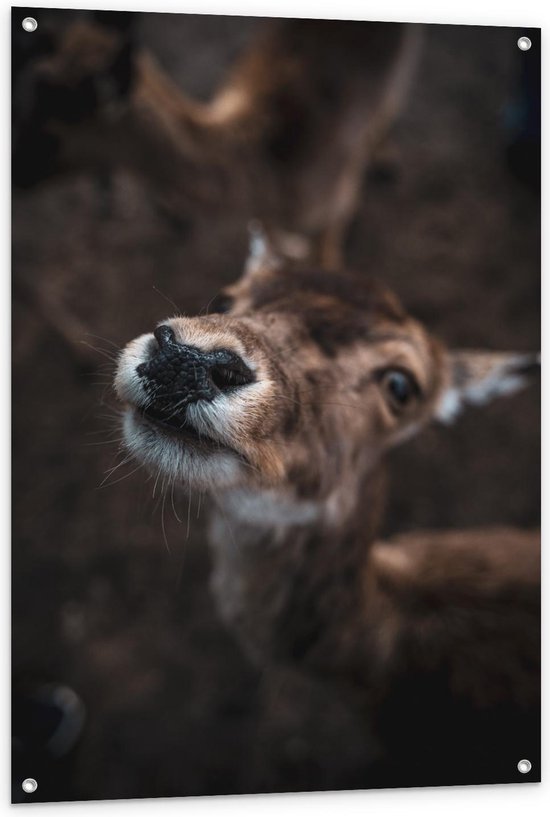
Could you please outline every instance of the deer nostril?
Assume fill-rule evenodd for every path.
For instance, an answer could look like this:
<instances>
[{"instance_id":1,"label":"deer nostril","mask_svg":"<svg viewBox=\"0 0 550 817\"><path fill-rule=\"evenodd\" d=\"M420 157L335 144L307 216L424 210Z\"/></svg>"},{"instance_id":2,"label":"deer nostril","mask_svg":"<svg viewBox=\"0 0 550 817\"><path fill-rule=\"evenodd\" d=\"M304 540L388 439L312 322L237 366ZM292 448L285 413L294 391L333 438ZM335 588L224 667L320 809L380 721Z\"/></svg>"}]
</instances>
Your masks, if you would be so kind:
<instances>
[{"instance_id":1,"label":"deer nostril","mask_svg":"<svg viewBox=\"0 0 550 817\"><path fill-rule=\"evenodd\" d=\"M176 343L175 334L173 330L170 326L166 325L161 325L155 329L153 334L159 345L161 349Z\"/></svg>"},{"instance_id":2,"label":"deer nostril","mask_svg":"<svg viewBox=\"0 0 550 817\"><path fill-rule=\"evenodd\" d=\"M221 391L227 391L231 389L246 385L254 381L254 375L248 368L238 357L232 361L227 363L217 363L211 367L209 374L212 381L217 388Z\"/></svg>"}]
</instances>

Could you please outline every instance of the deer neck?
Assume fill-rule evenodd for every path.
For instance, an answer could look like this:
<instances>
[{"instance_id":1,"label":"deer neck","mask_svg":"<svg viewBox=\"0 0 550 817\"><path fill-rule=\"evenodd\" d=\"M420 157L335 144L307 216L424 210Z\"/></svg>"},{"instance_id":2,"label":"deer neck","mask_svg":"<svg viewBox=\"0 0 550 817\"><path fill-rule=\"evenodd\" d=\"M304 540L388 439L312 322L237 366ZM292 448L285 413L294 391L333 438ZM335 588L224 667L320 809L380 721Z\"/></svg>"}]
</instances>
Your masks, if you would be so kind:
<instances>
[{"instance_id":1,"label":"deer neck","mask_svg":"<svg viewBox=\"0 0 550 817\"><path fill-rule=\"evenodd\" d=\"M214 560L212 586L222 615L253 659L298 663L318 669L338 671L359 657L357 645L364 636L364 607L368 580L370 547L376 536L383 503L385 476L380 471L362 478L352 492L349 485L320 500L298 500L281 491L229 491L217 498L211 522L210 537Z\"/></svg>"}]
</instances>

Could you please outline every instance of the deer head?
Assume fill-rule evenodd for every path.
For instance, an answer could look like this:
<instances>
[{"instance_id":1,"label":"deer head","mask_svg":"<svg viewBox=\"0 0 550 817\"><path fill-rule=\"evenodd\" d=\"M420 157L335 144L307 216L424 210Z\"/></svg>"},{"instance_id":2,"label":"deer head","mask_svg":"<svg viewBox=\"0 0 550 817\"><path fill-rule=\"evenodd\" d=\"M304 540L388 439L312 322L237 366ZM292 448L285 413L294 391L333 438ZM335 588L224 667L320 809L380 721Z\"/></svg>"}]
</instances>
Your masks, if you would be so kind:
<instances>
[{"instance_id":1,"label":"deer head","mask_svg":"<svg viewBox=\"0 0 550 817\"><path fill-rule=\"evenodd\" d=\"M243 212L244 218L262 218L286 254L330 264L338 263L345 230L354 213L364 171L402 107L418 49L419 31L415 26L359 22L304 20L269 21L251 41L209 102L201 102L182 91L131 34L132 16L106 13L98 20L87 19L53 32L42 31L33 51L18 59L14 98L14 184L25 187L59 173L89 172L95 175L123 167L146 184L153 200L172 223L195 214L198 205L223 214L231 206Z\"/></svg>"},{"instance_id":2,"label":"deer head","mask_svg":"<svg viewBox=\"0 0 550 817\"><path fill-rule=\"evenodd\" d=\"M279 490L296 500L334 504L344 491L348 499L389 449L414 435L435 418L450 423L466 403L483 403L521 388L538 362L536 355L450 350L404 310L396 297L381 283L363 275L295 268L274 256L261 234L255 236L244 276L218 296L205 317L178 316L162 322L152 334L145 334L130 343L121 354L115 384L118 397L125 405L124 433L127 447L139 459L177 483L209 490L244 487L255 490Z\"/></svg>"}]
</instances>

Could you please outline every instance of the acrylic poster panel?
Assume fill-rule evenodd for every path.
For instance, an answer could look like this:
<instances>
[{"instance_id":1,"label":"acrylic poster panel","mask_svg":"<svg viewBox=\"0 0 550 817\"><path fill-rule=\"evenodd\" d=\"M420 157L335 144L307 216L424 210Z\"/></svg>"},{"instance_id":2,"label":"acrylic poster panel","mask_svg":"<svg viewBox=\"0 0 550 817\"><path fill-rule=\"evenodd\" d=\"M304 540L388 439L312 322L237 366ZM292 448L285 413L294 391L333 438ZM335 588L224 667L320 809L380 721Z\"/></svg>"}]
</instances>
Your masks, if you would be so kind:
<instances>
[{"instance_id":1,"label":"acrylic poster panel","mask_svg":"<svg viewBox=\"0 0 550 817\"><path fill-rule=\"evenodd\" d=\"M13 799L18 802L539 781L539 397L537 381L539 334L540 35L534 29L254 19L235 17L17 9L13 11L13 283L14 312Z\"/></svg>"}]
</instances>

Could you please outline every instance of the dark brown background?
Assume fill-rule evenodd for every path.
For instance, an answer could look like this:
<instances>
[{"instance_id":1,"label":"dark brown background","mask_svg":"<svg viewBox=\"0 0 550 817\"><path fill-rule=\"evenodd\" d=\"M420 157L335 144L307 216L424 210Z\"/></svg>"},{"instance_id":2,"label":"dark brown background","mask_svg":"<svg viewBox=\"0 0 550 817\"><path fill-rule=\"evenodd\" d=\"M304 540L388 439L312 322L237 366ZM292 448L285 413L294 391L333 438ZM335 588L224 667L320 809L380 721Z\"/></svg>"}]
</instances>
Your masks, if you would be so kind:
<instances>
[{"instance_id":1,"label":"dark brown background","mask_svg":"<svg viewBox=\"0 0 550 817\"><path fill-rule=\"evenodd\" d=\"M49 797L105 798L368 786L368 752L345 705L321 688L285 673L265 676L250 667L217 619L208 589L209 557L205 542L206 499L198 516L198 495L188 499L177 496L178 523L168 502L164 511L167 545L163 541L160 504L142 470L111 486L99 487L116 456L116 419L108 383L110 367L97 353L95 367L83 366L57 324L55 304L70 316L72 338L111 351L110 342L120 346L175 310L155 288L189 314L203 309L221 286L238 276L247 248L244 218L234 210L215 223L198 213L187 231L179 233L159 217L142 185L127 176L116 175L111 197L106 197L92 178L58 180L14 196L14 461L13 660L16 679L54 680L71 685L85 702L88 714L85 732L69 773L52 778ZM519 86L521 55L515 44L520 31L510 29L431 26L407 107L396 131L397 152L391 173L369 175L348 250L351 264L383 278L400 294L408 308L450 344L531 351L539 346L539 201L536 193L513 176L506 161L506 146L514 134L506 127ZM539 524L539 394L535 388L483 410L472 410L453 428L434 427L392 456L392 488L386 532L416 528L500 523ZM140 14L138 35L185 90L206 98L259 22L250 19ZM133 470L122 467L112 480Z\"/></svg>"}]
</instances>

